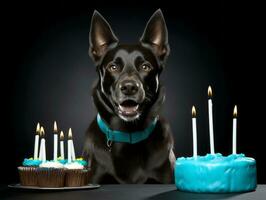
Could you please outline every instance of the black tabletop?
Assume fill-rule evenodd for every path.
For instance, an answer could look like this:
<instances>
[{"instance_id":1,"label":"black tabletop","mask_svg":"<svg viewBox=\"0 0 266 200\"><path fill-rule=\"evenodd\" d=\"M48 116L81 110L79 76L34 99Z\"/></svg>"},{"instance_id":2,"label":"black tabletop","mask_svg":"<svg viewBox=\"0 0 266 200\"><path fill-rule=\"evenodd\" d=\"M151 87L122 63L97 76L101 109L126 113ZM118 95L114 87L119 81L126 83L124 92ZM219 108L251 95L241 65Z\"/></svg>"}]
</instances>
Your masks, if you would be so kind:
<instances>
[{"instance_id":1,"label":"black tabletop","mask_svg":"<svg viewBox=\"0 0 266 200\"><path fill-rule=\"evenodd\" d=\"M145 199L146 200L179 200L210 199L219 199L242 200L250 199L255 200L266 200L266 185L258 185L257 190L253 192L244 193L224 194L203 194L189 193L177 191L174 185L133 185L102 185L99 189L89 190L65 191L29 191L7 188L7 186L0 187L0 199L29 200L33 199L36 200L88 200L96 199L94 200L112 200L110 199L118 200L122 199L129 200Z\"/></svg>"}]
</instances>

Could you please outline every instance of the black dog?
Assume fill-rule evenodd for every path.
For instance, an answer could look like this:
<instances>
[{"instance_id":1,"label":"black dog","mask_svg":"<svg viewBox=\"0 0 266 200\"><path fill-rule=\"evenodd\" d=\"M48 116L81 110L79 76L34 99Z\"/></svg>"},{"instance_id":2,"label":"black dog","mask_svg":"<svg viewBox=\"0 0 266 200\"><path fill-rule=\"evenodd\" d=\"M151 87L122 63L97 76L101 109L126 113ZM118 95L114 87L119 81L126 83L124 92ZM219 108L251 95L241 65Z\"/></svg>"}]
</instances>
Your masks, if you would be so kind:
<instances>
[{"instance_id":1,"label":"black dog","mask_svg":"<svg viewBox=\"0 0 266 200\"><path fill-rule=\"evenodd\" d=\"M93 99L99 114L91 124L86 135L86 140L84 148L84 156L88 158L91 168L91 181L95 183L108 183L112 182L125 183L144 183L151 182L168 183L172 181L173 170L173 166L175 159L173 152L173 140L169 124L159 115L160 110L165 98L165 91L159 81L159 77L164 67L166 59L169 53L168 37L167 28L161 10L157 10L150 19L140 40L137 44L129 45L120 44L117 38L113 33L107 21L96 11L94 12L91 23L90 36L90 46L89 53L97 68L99 79L93 90Z\"/></svg>"}]
</instances>

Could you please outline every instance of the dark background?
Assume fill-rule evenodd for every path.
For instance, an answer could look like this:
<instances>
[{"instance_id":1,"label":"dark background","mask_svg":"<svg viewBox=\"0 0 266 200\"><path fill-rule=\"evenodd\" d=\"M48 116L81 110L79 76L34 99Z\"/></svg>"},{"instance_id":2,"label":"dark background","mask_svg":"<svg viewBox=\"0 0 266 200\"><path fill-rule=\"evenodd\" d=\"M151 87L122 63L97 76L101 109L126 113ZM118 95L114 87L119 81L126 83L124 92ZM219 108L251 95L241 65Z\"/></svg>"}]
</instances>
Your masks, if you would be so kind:
<instances>
[{"instance_id":1,"label":"dark background","mask_svg":"<svg viewBox=\"0 0 266 200\"><path fill-rule=\"evenodd\" d=\"M78 155L82 153L84 134L90 122L94 118L96 111L92 104L90 92L93 83L97 78L94 65L88 55L88 34L91 16L95 8L108 20L121 42L136 42L141 35L148 20L156 9L161 8L164 15L168 28L171 51L166 68L162 75L161 79L167 90L167 95L163 113L170 122L175 140L175 156L192 156L191 106L196 105L198 117L198 152L203 155L209 152L208 118L207 111L207 88L210 84L213 89L215 150L226 155L231 153L232 147L232 116L233 106L237 103L239 112L238 125L238 151L257 160L258 178L258 183L266 183L266 171L264 130L265 108L264 86L265 78L262 70L265 65L259 62L262 56L260 49L262 47L261 36L258 6L242 3L228 4L221 1L177 1L175 5L170 5L165 2L145 4L136 2L127 2L112 4L95 5L91 2L83 3L64 2L52 3L45 1L40 3L35 2L19 4L14 2L2 7L3 11L2 16L3 37L1 75L2 101L1 162L1 183L10 183L18 181L16 166L20 165L23 159L33 155L34 133L37 122L41 123L45 127L48 146L48 159L52 159L53 142L52 129L52 124L55 119L60 129L66 131L71 126L73 130L74 144Z\"/></svg>"}]
</instances>

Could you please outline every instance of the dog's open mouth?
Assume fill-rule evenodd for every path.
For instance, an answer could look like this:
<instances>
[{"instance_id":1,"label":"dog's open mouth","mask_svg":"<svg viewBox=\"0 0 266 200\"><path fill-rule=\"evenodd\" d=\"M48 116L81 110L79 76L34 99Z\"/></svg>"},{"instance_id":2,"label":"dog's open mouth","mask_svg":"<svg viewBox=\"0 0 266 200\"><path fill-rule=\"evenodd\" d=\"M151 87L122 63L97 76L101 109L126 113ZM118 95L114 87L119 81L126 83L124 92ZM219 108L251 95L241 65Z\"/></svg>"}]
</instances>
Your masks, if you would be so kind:
<instances>
[{"instance_id":1,"label":"dog's open mouth","mask_svg":"<svg viewBox=\"0 0 266 200\"><path fill-rule=\"evenodd\" d=\"M124 116L129 117L136 116L138 113L139 104L136 102L132 100L125 100L127 101L123 101L121 104L120 103L118 107L119 113L123 115Z\"/></svg>"}]
</instances>

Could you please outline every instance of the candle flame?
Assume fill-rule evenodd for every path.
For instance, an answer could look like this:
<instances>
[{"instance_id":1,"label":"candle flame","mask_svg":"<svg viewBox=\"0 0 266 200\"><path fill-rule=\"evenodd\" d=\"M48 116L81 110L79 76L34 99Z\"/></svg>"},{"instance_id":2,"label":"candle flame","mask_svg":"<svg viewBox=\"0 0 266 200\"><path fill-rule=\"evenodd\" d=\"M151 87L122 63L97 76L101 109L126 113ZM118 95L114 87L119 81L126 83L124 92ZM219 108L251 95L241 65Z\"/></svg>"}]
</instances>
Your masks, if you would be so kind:
<instances>
[{"instance_id":1,"label":"candle flame","mask_svg":"<svg viewBox=\"0 0 266 200\"><path fill-rule=\"evenodd\" d=\"M62 130L60 133L60 139L63 140L64 138L64 134Z\"/></svg>"},{"instance_id":2,"label":"candle flame","mask_svg":"<svg viewBox=\"0 0 266 200\"><path fill-rule=\"evenodd\" d=\"M40 131L40 136L44 136L45 134L45 132L43 126L41 126Z\"/></svg>"},{"instance_id":3,"label":"candle flame","mask_svg":"<svg viewBox=\"0 0 266 200\"><path fill-rule=\"evenodd\" d=\"M70 127L68 133L68 138L71 139L72 139L72 129Z\"/></svg>"},{"instance_id":4,"label":"candle flame","mask_svg":"<svg viewBox=\"0 0 266 200\"><path fill-rule=\"evenodd\" d=\"M196 116L196 111L195 106L192 106L192 117L195 118Z\"/></svg>"},{"instance_id":5,"label":"candle flame","mask_svg":"<svg viewBox=\"0 0 266 200\"><path fill-rule=\"evenodd\" d=\"M38 121L36 129L36 134L39 134L40 132L40 123Z\"/></svg>"},{"instance_id":6,"label":"candle flame","mask_svg":"<svg viewBox=\"0 0 266 200\"><path fill-rule=\"evenodd\" d=\"M212 90L211 86L208 86L208 97L211 98L212 96Z\"/></svg>"},{"instance_id":7,"label":"candle flame","mask_svg":"<svg viewBox=\"0 0 266 200\"><path fill-rule=\"evenodd\" d=\"M236 118L237 116L237 105L234 106L233 117Z\"/></svg>"},{"instance_id":8,"label":"candle flame","mask_svg":"<svg viewBox=\"0 0 266 200\"><path fill-rule=\"evenodd\" d=\"M54 122L54 133L57 133L58 131L57 124L55 120Z\"/></svg>"}]
</instances>

